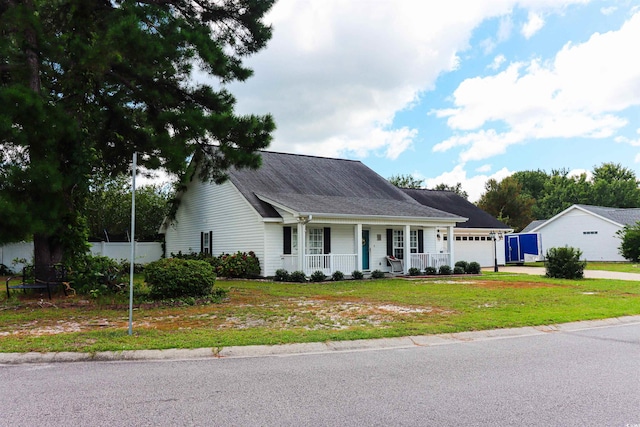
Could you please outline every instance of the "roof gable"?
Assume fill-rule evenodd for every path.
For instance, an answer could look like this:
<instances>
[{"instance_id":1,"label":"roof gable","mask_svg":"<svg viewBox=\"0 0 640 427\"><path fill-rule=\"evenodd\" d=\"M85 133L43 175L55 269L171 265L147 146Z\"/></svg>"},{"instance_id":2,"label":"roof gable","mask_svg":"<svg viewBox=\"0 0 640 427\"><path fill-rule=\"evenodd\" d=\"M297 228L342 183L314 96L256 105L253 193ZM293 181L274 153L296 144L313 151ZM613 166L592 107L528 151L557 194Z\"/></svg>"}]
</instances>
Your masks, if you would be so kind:
<instances>
[{"instance_id":1,"label":"roof gable","mask_svg":"<svg viewBox=\"0 0 640 427\"><path fill-rule=\"evenodd\" d=\"M423 205L455 214L464 217L468 218L468 220L457 224L456 227L463 228L480 228L503 229L510 229L510 227L504 224L466 199L451 191L420 189L402 189L402 191Z\"/></svg>"},{"instance_id":2,"label":"roof gable","mask_svg":"<svg viewBox=\"0 0 640 427\"><path fill-rule=\"evenodd\" d=\"M457 215L421 205L359 161L262 151L262 166L255 170L230 168L229 173L230 180L255 209L265 218L280 217L268 200L281 206L300 213L367 216L414 217L444 219L452 221L461 220Z\"/></svg>"},{"instance_id":3,"label":"roof gable","mask_svg":"<svg viewBox=\"0 0 640 427\"><path fill-rule=\"evenodd\" d=\"M574 204L547 221L543 221L542 224L536 226L532 231L537 231L571 211L574 210L580 210L603 220L614 224L620 227L624 227L626 225L633 225L639 221L640 221L640 208L617 208L597 206L578 204Z\"/></svg>"}]
</instances>

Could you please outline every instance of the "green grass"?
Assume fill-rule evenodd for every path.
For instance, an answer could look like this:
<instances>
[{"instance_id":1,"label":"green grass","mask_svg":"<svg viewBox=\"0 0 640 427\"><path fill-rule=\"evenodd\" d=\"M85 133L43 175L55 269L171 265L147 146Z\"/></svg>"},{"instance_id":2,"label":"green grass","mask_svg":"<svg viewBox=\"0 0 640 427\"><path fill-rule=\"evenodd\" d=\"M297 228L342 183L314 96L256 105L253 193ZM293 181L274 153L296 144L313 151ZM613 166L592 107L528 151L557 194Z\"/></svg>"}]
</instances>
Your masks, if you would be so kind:
<instances>
[{"instance_id":1,"label":"green grass","mask_svg":"<svg viewBox=\"0 0 640 427\"><path fill-rule=\"evenodd\" d=\"M586 266L586 270L598 270L618 272L640 273L640 264L636 263L626 262L588 262ZM532 262L530 263L526 263L523 265L530 267L539 267L544 268L544 262Z\"/></svg>"},{"instance_id":2,"label":"green grass","mask_svg":"<svg viewBox=\"0 0 640 427\"><path fill-rule=\"evenodd\" d=\"M231 346L391 337L548 324L640 314L640 282L586 279L580 280L558 280L541 277L498 273L485 273L481 276L452 279L391 279L301 284L260 281L217 281L218 286L227 289L229 298L222 303L182 306L136 302L134 313L133 336L128 336L128 297L124 295L93 300L78 296L68 298L58 294L51 303L36 297L0 299L0 352L53 351L72 351L91 352L114 350L219 347Z\"/></svg>"}]
</instances>

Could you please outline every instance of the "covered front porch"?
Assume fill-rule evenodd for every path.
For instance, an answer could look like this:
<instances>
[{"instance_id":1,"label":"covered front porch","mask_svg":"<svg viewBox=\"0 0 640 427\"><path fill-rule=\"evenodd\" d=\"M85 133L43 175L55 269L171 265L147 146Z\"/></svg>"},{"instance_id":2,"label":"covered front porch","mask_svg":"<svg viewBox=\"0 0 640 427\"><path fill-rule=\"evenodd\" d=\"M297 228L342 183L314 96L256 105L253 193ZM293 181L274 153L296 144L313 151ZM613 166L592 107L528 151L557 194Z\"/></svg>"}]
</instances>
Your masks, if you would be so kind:
<instances>
[{"instance_id":1,"label":"covered front porch","mask_svg":"<svg viewBox=\"0 0 640 427\"><path fill-rule=\"evenodd\" d=\"M318 270L329 276L338 270L348 276L354 271L369 272L376 270L393 272L386 258L392 256L402 261L402 273L407 274L411 268L417 268L423 271L428 267L438 268L443 265L453 266L453 244L455 240L453 233L454 224L423 224L371 222L360 222L352 225L341 221L303 217L298 219L297 224L283 225L284 250L281 256L281 267L289 272L302 271L308 276Z\"/></svg>"}]
</instances>

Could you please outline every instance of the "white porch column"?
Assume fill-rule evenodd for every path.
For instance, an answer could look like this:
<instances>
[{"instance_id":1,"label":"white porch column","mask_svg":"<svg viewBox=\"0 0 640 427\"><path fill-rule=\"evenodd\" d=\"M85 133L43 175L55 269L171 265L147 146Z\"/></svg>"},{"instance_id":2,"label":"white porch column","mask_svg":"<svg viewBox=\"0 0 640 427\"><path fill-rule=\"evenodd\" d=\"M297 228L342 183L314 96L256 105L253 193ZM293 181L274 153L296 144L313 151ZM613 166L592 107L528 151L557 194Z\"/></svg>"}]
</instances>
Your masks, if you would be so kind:
<instances>
[{"instance_id":1,"label":"white porch column","mask_svg":"<svg viewBox=\"0 0 640 427\"><path fill-rule=\"evenodd\" d=\"M454 227L450 226L448 227L447 228L447 235L448 247L450 259L449 266L453 269L455 264L454 259L454 239L455 241L454 232Z\"/></svg>"},{"instance_id":2,"label":"white porch column","mask_svg":"<svg viewBox=\"0 0 640 427\"><path fill-rule=\"evenodd\" d=\"M305 255L306 251L305 244L305 239L306 223L299 220L297 226L297 231L298 253L298 270L304 271L305 261Z\"/></svg>"},{"instance_id":3,"label":"white porch column","mask_svg":"<svg viewBox=\"0 0 640 427\"><path fill-rule=\"evenodd\" d=\"M360 271L362 270L363 261L362 242L362 224L358 222L355 226L354 237L354 242L357 256L356 261L355 270Z\"/></svg>"},{"instance_id":4,"label":"white porch column","mask_svg":"<svg viewBox=\"0 0 640 427\"><path fill-rule=\"evenodd\" d=\"M409 270L411 267L411 261L410 238L410 225L405 225L404 230L404 250L403 248L404 256L404 274L408 274Z\"/></svg>"}]
</instances>

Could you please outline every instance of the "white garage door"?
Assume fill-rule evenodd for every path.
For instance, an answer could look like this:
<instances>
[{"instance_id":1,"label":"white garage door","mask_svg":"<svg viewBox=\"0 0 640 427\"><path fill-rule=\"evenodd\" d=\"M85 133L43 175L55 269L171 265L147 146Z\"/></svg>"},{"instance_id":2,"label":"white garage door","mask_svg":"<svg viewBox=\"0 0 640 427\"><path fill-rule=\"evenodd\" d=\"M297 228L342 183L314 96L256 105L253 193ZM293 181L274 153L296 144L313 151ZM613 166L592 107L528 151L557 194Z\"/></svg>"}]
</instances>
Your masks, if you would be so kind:
<instances>
[{"instance_id":1,"label":"white garage door","mask_svg":"<svg viewBox=\"0 0 640 427\"><path fill-rule=\"evenodd\" d=\"M481 236L456 236L454 251L454 260L457 261L477 262L483 267L489 267L494 265L494 248L493 241L486 237L483 241ZM497 240L497 254L498 264L504 265L504 240Z\"/></svg>"}]
</instances>

